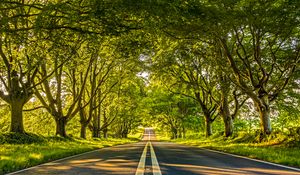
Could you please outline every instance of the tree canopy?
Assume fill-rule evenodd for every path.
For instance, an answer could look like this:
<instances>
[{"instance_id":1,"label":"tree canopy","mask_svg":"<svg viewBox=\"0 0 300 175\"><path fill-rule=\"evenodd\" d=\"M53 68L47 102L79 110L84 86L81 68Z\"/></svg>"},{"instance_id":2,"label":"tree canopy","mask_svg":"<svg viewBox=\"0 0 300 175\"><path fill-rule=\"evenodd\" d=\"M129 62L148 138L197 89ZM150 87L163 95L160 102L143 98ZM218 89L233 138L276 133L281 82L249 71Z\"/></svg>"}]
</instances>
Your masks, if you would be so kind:
<instances>
[{"instance_id":1,"label":"tree canopy","mask_svg":"<svg viewBox=\"0 0 300 175\"><path fill-rule=\"evenodd\" d=\"M44 127L56 126L55 134L65 137L70 133L86 138L88 132L94 137L108 136L125 137L140 126L153 125L169 132L173 138L184 137L187 132L205 132L207 136L213 135L213 130L222 130L227 137L232 135L236 130L234 123L241 120L245 129L248 125L257 122L256 126L263 135L271 134L274 128L282 130L292 127L297 127L299 106L300 24L300 3L296 0L219 0L205 1L183 0L118 0L114 1L102 0L38 0L34 1L20 0L3 0L0 4L0 85L1 111L11 111L6 115L0 117L1 131L24 133L29 130L37 133L40 127L35 127L35 123L46 119L53 122L52 124L43 123ZM285 123L284 127L280 128L280 123ZM44 117L36 114L45 113Z\"/></svg>"}]
</instances>

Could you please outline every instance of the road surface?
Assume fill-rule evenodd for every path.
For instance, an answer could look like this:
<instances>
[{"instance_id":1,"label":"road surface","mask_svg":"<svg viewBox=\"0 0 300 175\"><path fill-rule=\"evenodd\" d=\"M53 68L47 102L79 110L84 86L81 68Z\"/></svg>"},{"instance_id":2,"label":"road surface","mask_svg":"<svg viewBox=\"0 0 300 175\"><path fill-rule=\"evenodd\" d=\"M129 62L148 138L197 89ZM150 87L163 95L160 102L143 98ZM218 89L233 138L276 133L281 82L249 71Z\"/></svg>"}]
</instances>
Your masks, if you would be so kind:
<instances>
[{"instance_id":1,"label":"road surface","mask_svg":"<svg viewBox=\"0 0 300 175\"><path fill-rule=\"evenodd\" d=\"M296 169L291 169L252 160L233 156L194 147L165 142L156 142L154 130L150 128L146 128L142 142L137 143L117 146L102 149L57 161L52 162L10 174L21 175L40 175L44 174L67 175L93 175L97 174L106 175L159 175L183 175L206 174L210 175L215 174L240 175L244 174L279 175L300 175L300 171Z\"/></svg>"}]
</instances>

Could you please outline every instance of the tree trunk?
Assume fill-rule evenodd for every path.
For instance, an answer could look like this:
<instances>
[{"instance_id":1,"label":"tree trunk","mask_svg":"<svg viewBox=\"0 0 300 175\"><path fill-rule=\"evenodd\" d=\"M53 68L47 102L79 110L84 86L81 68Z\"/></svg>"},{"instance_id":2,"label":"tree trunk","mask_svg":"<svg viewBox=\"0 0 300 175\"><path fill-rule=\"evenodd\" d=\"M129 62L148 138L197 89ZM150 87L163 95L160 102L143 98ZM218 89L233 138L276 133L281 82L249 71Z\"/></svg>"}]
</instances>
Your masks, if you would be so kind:
<instances>
[{"instance_id":1,"label":"tree trunk","mask_svg":"<svg viewBox=\"0 0 300 175\"><path fill-rule=\"evenodd\" d=\"M184 126L182 128L183 130L182 131L183 133L182 138L184 138L185 140L186 136L186 130Z\"/></svg>"},{"instance_id":2,"label":"tree trunk","mask_svg":"<svg viewBox=\"0 0 300 175\"><path fill-rule=\"evenodd\" d=\"M92 136L96 138L100 138L101 135L100 134L99 119L100 119L99 115L95 115L93 116L94 120L93 118Z\"/></svg>"},{"instance_id":3,"label":"tree trunk","mask_svg":"<svg viewBox=\"0 0 300 175\"><path fill-rule=\"evenodd\" d=\"M232 136L234 129L233 120L231 116L229 115L230 116L224 115L226 116L222 115L224 124L225 134L224 132L226 138L227 137Z\"/></svg>"},{"instance_id":4,"label":"tree trunk","mask_svg":"<svg viewBox=\"0 0 300 175\"><path fill-rule=\"evenodd\" d=\"M230 113L227 101L227 98L226 101L223 101L220 109L220 113L222 117L224 125L224 127L225 133L224 131L225 137L233 136L232 135L234 130L233 119Z\"/></svg>"},{"instance_id":5,"label":"tree trunk","mask_svg":"<svg viewBox=\"0 0 300 175\"><path fill-rule=\"evenodd\" d=\"M95 138L100 138L100 133L98 128L97 127L93 127L92 137L93 136Z\"/></svg>"},{"instance_id":6,"label":"tree trunk","mask_svg":"<svg viewBox=\"0 0 300 175\"><path fill-rule=\"evenodd\" d=\"M93 117L93 129L92 133L93 137L97 138L101 138L101 132L100 134L101 124L101 116L102 110L101 105L99 105L94 113L92 119ZM95 103L96 105L96 100L99 99L97 100L101 101L101 93L100 91L97 95L97 99L95 97L94 101L95 99Z\"/></svg>"},{"instance_id":7,"label":"tree trunk","mask_svg":"<svg viewBox=\"0 0 300 175\"><path fill-rule=\"evenodd\" d=\"M24 104L23 104L22 100L18 99L13 99L10 105L11 113L11 126L10 131L12 132L21 133L25 133L23 123L23 108Z\"/></svg>"},{"instance_id":8,"label":"tree trunk","mask_svg":"<svg viewBox=\"0 0 300 175\"><path fill-rule=\"evenodd\" d=\"M80 137L84 139L86 139L86 130L88 125L84 123L81 123L81 128Z\"/></svg>"},{"instance_id":9,"label":"tree trunk","mask_svg":"<svg viewBox=\"0 0 300 175\"><path fill-rule=\"evenodd\" d=\"M232 115L230 114L228 98L229 94L229 88L230 86L228 78L225 76L220 76L221 88L221 95L220 108L219 110L222 117L223 118L224 128L225 131L224 132L225 137L233 136L232 135L234 130L233 119Z\"/></svg>"},{"instance_id":10,"label":"tree trunk","mask_svg":"<svg viewBox=\"0 0 300 175\"><path fill-rule=\"evenodd\" d=\"M171 130L172 132L172 138L170 139L176 139L178 135L178 132L176 128L174 127L173 126Z\"/></svg>"},{"instance_id":11,"label":"tree trunk","mask_svg":"<svg viewBox=\"0 0 300 175\"><path fill-rule=\"evenodd\" d=\"M102 137L101 136L100 131L100 123L101 119L100 121L101 114L101 110L99 105L98 110L98 112L97 113L93 115L93 129L92 133L93 137L98 138Z\"/></svg>"},{"instance_id":12,"label":"tree trunk","mask_svg":"<svg viewBox=\"0 0 300 175\"><path fill-rule=\"evenodd\" d=\"M260 98L260 101L256 101L255 103L258 111L259 113L260 121L260 125L261 133L265 135L267 135L271 134L272 130L270 118L270 108L268 98L267 96L264 96Z\"/></svg>"},{"instance_id":13,"label":"tree trunk","mask_svg":"<svg viewBox=\"0 0 300 175\"><path fill-rule=\"evenodd\" d=\"M264 104L262 104L258 103L257 106L259 112L260 118L260 123L261 131L264 135L268 135L271 134L272 130L270 118L270 109L268 105Z\"/></svg>"},{"instance_id":14,"label":"tree trunk","mask_svg":"<svg viewBox=\"0 0 300 175\"><path fill-rule=\"evenodd\" d=\"M199 93L195 93L195 95L197 99L197 100L199 103L204 115L205 119L205 127L206 133L205 131L206 137L208 137L212 135L212 129L211 125L213 121L211 118L213 113L212 111L209 111L207 107L203 101L201 100L200 95Z\"/></svg>"},{"instance_id":15,"label":"tree trunk","mask_svg":"<svg viewBox=\"0 0 300 175\"><path fill-rule=\"evenodd\" d=\"M209 117L206 117L205 123L206 133L206 137L208 137L212 135L212 125L211 127L212 122Z\"/></svg>"},{"instance_id":16,"label":"tree trunk","mask_svg":"<svg viewBox=\"0 0 300 175\"><path fill-rule=\"evenodd\" d=\"M122 136L122 138L128 138L128 131L123 131Z\"/></svg>"},{"instance_id":17,"label":"tree trunk","mask_svg":"<svg viewBox=\"0 0 300 175\"><path fill-rule=\"evenodd\" d=\"M103 135L106 140L108 137L108 129L106 128L104 129L103 130Z\"/></svg>"},{"instance_id":18,"label":"tree trunk","mask_svg":"<svg viewBox=\"0 0 300 175\"><path fill-rule=\"evenodd\" d=\"M62 136L63 137L67 137L66 131L65 127L66 128L67 121L65 117L59 117L55 120L56 122L56 135Z\"/></svg>"}]
</instances>

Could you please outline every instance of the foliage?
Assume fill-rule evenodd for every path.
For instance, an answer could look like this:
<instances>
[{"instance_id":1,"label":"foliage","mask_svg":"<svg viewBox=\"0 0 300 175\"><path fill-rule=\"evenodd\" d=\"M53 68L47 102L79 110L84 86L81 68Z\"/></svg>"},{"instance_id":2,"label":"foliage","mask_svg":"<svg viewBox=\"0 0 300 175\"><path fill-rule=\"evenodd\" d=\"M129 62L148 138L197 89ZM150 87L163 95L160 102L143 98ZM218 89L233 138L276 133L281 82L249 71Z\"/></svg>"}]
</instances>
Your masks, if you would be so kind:
<instances>
[{"instance_id":1,"label":"foliage","mask_svg":"<svg viewBox=\"0 0 300 175\"><path fill-rule=\"evenodd\" d=\"M224 135L235 142L263 142L277 138L281 140L281 135L295 135L299 132L300 114L300 97L299 93L300 77L300 26L300 3L296 0L275 0L271 1L251 0L212 1L178 0L117 0L113 1L101 0L26 1L18 0L3 0L0 5L0 123L1 143L19 143L46 144L47 140L46 136L60 135L64 137L77 136L84 138L119 137L126 138L130 133L134 133L144 126L152 126L162 133L173 138L192 138L203 134L214 139ZM230 142L221 138L220 142Z\"/></svg>"}]
</instances>

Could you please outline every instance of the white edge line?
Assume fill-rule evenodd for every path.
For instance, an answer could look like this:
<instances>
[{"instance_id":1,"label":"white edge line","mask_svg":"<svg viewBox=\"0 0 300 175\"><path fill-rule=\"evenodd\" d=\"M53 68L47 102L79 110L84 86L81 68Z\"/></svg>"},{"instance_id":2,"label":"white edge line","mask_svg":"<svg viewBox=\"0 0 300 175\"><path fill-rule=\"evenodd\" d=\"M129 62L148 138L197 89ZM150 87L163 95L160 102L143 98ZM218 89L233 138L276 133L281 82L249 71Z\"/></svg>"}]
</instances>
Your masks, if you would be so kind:
<instances>
[{"instance_id":1,"label":"white edge line","mask_svg":"<svg viewBox=\"0 0 300 175\"><path fill-rule=\"evenodd\" d=\"M42 166L53 163L65 160L74 158L75 157L81 156L87 154L99 151L103 149L108 148L119 146L125 145L123 144L121 145L117 145L113 146L105 147L98 149L86 152L85 152L78 154L77 154L70 156L62 158L52 161L44 163L34 166L20 170L16 171L6 174L7 175L12 175L23 172L29 170L37 168L41 166Z\"/></svg>"},{"instance_id":2,"label":"white edge line","mask_svg":"<svg viewBox=\"0 0 300 175\"><path fill-rule=\"evenodd\" d=\"M199 148L205 150L207 150L213 152L222 154L227 155L229 155L235 157L246 159L254 161L263 163L271 165L280 167L293 170L298 171L300 171L300 169L293 167L283 165L275 163L273 163L257 159L255 159L243 156L233 154L229 153L222 152L220 151L210 149L198 147Z\"/></svg>"}]
</instances>

